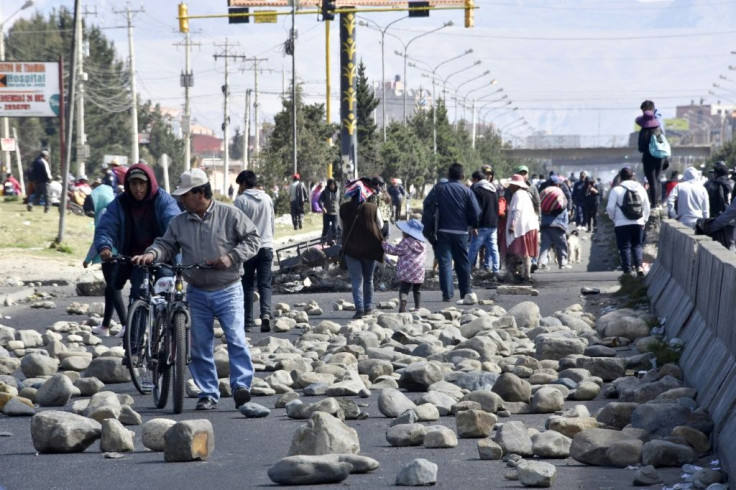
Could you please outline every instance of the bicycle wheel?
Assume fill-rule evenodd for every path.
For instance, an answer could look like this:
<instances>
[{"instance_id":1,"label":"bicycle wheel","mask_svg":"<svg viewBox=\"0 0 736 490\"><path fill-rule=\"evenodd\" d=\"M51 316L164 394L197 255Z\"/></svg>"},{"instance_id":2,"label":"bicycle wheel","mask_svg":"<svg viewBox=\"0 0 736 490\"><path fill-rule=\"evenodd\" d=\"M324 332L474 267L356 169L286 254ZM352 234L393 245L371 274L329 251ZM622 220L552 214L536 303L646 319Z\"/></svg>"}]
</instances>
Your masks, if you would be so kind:
<instances>
[{"instance_id":1,"label":"bicycle wheel","mask_svg":"<svg viewBox=\"0 0 736 490\"><path fill-rule=\"evenodd\" d=\"M175 342L174 362L173 385L173 397L174 413L181 413L183 406L183 401L185 389L187 352L186 347L187 343L186 316L183 312L176 312L173 316L173 330Z\"/></svg>"},{"instance_id":2,"label":"bicycle wheel","mask_svg":"<svg viewBox=\"0 0 736 490\"><path fill-rule=\"evenodd\" d=\"M152 383L152 375L149 368L150 363L148 347L149 329L151 322L151 314L149 302L139 299L134 301L129 310L128 317L128 325L126 329L124 341L126 359L131 378L137 390L142 394L150 394Z\"/></svg>"},{"instance_id":3,"label":"bicycle wheel","mask_svg":"<svg viewBox=\"0 0 736 490\"><path fill-rule=\"evenodd\" d=\"M171 367L168 361L168 351L167 347L169 344L166 321L163 315L159 315L156 320L153 331L154 333L151 347L151 351L153 360L153 395L155 406L160 409L164 408L167 404L171 378Z\"/></svg>"}]
</instances>

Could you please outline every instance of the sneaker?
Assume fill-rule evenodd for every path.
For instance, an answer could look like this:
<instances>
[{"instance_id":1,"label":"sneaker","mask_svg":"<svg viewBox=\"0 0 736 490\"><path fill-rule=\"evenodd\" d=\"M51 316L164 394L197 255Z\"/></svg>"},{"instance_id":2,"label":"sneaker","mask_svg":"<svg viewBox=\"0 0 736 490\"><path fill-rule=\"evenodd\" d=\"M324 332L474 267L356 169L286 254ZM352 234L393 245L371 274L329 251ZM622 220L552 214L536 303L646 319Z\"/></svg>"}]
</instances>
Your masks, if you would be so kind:
<instances>
[{"instance_id":1,"label":"sneaker","mask_svg":"<svg viewBox=\"0 0 736 490\"><path fill-rule=\"evenodd\" d=\"M253 331L253 325L245 325L244 329L246 333L249 333Z\"/></svg>"},{"instance_id":2,"label":"sneaker","mask_svg":"<svg viewBox=\"0 0 736 490\"><path fill-rule=\"evenodd\" d=\"M271 320L270 316L266 315L261 318L261 332L270 332L271 330Z\"/></svg>"},{"instance_id":3,"label":"sneaker","mask_svg":"<svg viewBox=\"0 0 736 490\"><path fill-rule=\"evenodd\" d=\"M373 310L371 309L365 309L363 315L365 316L373 314Z\"/></svg>"},{"instance_id":4,"label":"sneaker","mask_svg":"<svg viewBox=\"0 0 736 490\"><path fill-rule=\"evenodd\" d=\"M250 391L245 386L241 386L236 388L233 394L236 409L239 409L241 406L250 401L251 397Z\"/></svg>"},{"instance_id":5,"label":"sneaker","mask_svg":"<svg viewBox=\"0 0 736 490\"><path fill-rule=\"evenodd\" d=\"M532 273L536 272L537 268L538 270L540 266L536 264L532 264L530 270L531 274Z\"/></svg>"},{"instance_id":6,"label":"sneaker","mask_svg":"<svg viewBox=\"0 0 736 490\"><path fill-rule=\"evenodd\" d=\"M109 337L110 335L110 328L102 325L97 325L99 326L96 326L91 329L92 333L98 336L99 337Z\"/></svg>"},{"instance_id":7,"label":"sneaker","mask_svg":"<svg viewBox=\"0 0 736 490\"><path fill-rule=\"evenodd\" d=\"M563 270L567 270L572 269L572 266L568 264L567 264L560 266L560 269Z\"/></svg>"},{"instance_id":8,"label":"sneaker","mask_svg":"<svg viewBox=\"0 0 736 490\"><path fill-rule=\"evenodd\" d=\"M213 410L217 408L217 402L210 397L200 398L196 405L196 410Z\"/></svg>"},{"instance_id":9,"label":"sneaker","mask_svg":"<svg viewBox=\"0 0 736 490\"><path fill-rule=\"evenodd\" d=\"M27 205L27 211L30 212L34 209L33 208L32 205L28 204L30 205Z\"/></svg>"},{"instance_id":10,"label":"sneaker","mask_svg":"<svg viewBox=\"0 0 736 490\"><path fill-rule=\"evenodd\" d=\"M126 326L124 325L123 325L120 330L115 336L117 338L123 338L125 335L126 330Z\"/></svg>"}]
</instances>

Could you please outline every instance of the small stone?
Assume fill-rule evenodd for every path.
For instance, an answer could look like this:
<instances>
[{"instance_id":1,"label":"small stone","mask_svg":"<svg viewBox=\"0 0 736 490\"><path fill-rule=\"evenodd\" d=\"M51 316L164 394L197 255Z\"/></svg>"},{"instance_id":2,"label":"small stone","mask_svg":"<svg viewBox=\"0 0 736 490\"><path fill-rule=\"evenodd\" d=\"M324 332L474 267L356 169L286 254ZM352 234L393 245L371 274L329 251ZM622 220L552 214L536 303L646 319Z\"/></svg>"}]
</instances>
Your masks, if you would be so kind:
<instances>
[{"instance_id":1,"label":"small stone","mask_svg":"<svg viewBox=\"0 0 736 490\"><path fill-rule=\"evenodd\" d=\"M296 455L281 459L268 469L268 476L275 483L282 485L318 485L334 483L338 483L346 479L350 474L353 467L350 463L337 461L332 457L337 455Z\"/></svg>"},{"instance_id":2,"label":"small stone","mask_svg":"<svg viewBox=\"0 0 736 490\"><path fill-rule=\"evenodd\" d=\"M434 426L427 431L424 437L423 446L429 448L450 448L458 446L458 441L457 437L453 431L447 427L443 426Z\"/></svg>"},{"instance_id":3,"label":"small stone","mask_svg":"<svg viewBox=\"0 0 736 490\"><path fill-rule=\"evenodd\" d=\"M248 402L240 407L239 410L246 418L261 418L266 417L271 414L269 409L259 404L252 402Z\"/></svg>"},{"instance_id":4,"label":"small stone","mask_svg":"<svg viewBox=\"0 0 736 490\"><path fill-rule=\"evenodd\" d=\"M123 426L121 422L115 419L105 419L101 425L100 451L105 452L128 452L133 451L134 447L132 433Z\"/></svg>"},{"instance_id":5,"label":"small stone","mask_svg":"<svg viewBox=\"0 0 736 490\"><path fill-rule=\"evenodd\" d=\"M544 462L523 460L517 466L519 476L519 480L525 487L542 487L544 488L552 486L557 476L557 471L555 466L549 463Z\"/></svg>"},{"instance_id":6,"label":"small stone","mask_svg":"<svg viewBox=\"0 0 736 490\"><path fill-rule=\"evenodd\" d=\"M654 466L646 465L636 470L634 477L633 485L638 486L649 486L658 484L662 483L662 479L657 472Z\"/></svg>"},{"instance_id":7,"label":"small stone","mask_svg":"<svg viewBox=\"0 0 736 490\"><path fill-rule=\"evenodd\" d=\"M481 460L500 460L503 456L504 451L502 447L490 438L486 438L478 440L477 445L479 456Z\"/></svg>"},{"instance_id":8,"label":"small stone","mask_svg":"<svg viewBox=\"0 0 736 490\"><path fill-rule=\"evenodd\" d=\"M395 484L401 486L423 486L436 484L437 480L437 474L438 466L434 463L422 458L417 458L402 468L396 478Z\"/></svg>"},{"instance_id":9,"label":"small stone","mask_svg":"<svg viewBox=\"0 0 736 490\"><path fill-rule=\"evenodd\" d=\"M142 428L142 442L145 447L153 451L164 451L165 447L165 433L176 424L175 420L160 418L154 418L145 423Z\"/></svg>"}]
</instances>

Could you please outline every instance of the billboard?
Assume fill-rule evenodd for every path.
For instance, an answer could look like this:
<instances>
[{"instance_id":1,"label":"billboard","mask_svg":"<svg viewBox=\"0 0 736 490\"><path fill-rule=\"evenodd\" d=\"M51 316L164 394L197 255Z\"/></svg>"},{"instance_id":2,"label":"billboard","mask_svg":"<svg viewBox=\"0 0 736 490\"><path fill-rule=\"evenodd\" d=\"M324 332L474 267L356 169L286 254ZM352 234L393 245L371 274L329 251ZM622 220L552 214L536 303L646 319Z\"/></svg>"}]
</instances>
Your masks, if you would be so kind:
<instances>
[{"instance_id":1,"label":"billboard","mask_svg":"<svg viewBox=\"0 0 736 490\"><path fill-rule=\"evenodd\" d=\"M39 62L5 61L0 63L0 116L7 117L59 117L60 107L59 67L57 62Z\"/></svg>"}]
</instances>

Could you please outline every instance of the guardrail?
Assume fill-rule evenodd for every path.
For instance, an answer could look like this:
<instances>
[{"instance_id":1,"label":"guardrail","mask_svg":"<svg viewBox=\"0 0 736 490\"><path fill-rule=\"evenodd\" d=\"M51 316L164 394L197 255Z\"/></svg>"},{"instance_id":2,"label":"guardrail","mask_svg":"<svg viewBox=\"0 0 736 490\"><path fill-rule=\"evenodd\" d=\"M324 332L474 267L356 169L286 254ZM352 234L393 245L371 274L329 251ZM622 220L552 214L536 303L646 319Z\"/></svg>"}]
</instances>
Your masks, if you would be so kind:
<instances>
[{"instance_id":1,"label":"guardrail","mask_svg":"<svg viewBox=\"0 0 736 490\"><path fill-rule=\"evenodd\" d=\"M686 382L696 389L698 403L709 411L715 424L712 436L724 469L731 475L736 475L736 255L708 237L694 235L691 229L673 220L662 220L659 238L658 254L646 281L653 311L663 320L668 337L678 337L684 341L684 348L680 361Z\"/></svg>"}]
</instances>

